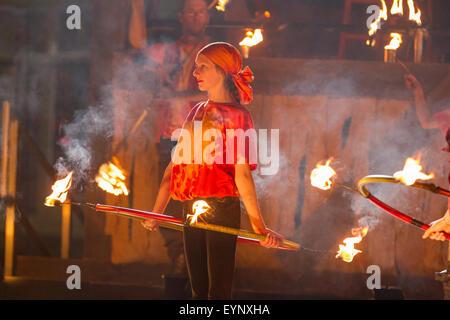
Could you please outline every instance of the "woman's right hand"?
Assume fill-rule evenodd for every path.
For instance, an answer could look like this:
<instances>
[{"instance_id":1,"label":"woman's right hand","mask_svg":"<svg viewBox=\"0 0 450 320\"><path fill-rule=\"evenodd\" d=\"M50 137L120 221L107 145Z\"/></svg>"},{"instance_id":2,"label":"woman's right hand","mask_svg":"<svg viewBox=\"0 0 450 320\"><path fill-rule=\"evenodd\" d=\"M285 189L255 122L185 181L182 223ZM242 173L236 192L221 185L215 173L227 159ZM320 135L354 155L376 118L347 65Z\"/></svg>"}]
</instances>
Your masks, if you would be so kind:
<instances>
[{"instance_id":1,"label":"woman's right hand","mask_svg":"<svg viewBox=\"0 0 450 320\"><path fill-rule=\"evenodd\" d=\"M444 231L446 233L450 233L450 210L447 210L446 214L441 218L435 221L430 224L430 228L426 230L423 236L423 239L429 238L434 240L445 241L446 239L444 235Z\"/></svg>"},{"instance_id":2,"label":"woman's right hand","mask_svg":"<svg viewBox=\"0 0 450 320\"><path fill-rule=\"evenodd\" d=\"M142 221L141 220L141 225L148 230L153 231L154 231L158 230L159 224L160 223L156 220L152 219L147 219Z\"/></svg>"},{"instance_id":3,"label":"woman's right hand","mask_svg":"<svg viewBox=\"0 0 450 320\"><path fill-rule=\"evenodd\" d=\"M419 81L411 74L408 74L404 76L405 84L407 88L411 89L413 93L415 93L422 92L423 90L421 85Z\"/></svg>"}]
</instances>

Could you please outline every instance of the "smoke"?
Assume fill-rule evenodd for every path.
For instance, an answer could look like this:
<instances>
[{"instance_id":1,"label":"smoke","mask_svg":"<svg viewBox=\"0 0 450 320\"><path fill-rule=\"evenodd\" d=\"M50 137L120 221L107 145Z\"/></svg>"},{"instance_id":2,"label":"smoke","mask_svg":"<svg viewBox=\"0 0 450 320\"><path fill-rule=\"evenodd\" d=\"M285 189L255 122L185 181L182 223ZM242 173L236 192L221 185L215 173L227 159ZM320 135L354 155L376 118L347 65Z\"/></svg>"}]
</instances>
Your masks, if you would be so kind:
<instances>
[{"instance_id":1,"label":"smoke","mask_svg":"<svg viewBox=\"0 0 450 320\"><path fill-rule=\"evenodd\" d=\"M113 133L113 106L112 99L109 98L111 88L107 87L103 92L109 92L103 96L103 103L98 106L90 107L85 110L80 110L76 111L73 121L63 126L64 137L58 143L62 149L64 156L59 158L54 166L59 175L65 175L68 171L75 170L74 181L76 176L80 180L85 180L89 177L87 175L92 163L92 146L89 145L91 138L101 136L106 140L112 137Z\"/></svg>"}]
</instances>

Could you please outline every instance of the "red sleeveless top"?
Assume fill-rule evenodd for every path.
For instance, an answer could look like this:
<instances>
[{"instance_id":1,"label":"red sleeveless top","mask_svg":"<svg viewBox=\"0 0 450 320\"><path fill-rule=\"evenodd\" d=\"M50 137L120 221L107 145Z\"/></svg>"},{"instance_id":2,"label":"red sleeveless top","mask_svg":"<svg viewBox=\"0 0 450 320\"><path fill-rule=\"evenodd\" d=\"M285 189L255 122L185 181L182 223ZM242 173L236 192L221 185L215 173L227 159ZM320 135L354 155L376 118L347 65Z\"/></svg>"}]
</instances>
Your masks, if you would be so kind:
<instances>
[{"instance_id":1,"label":"red sleeveless top","mask_svg":"<svg viewBox=\"0 0 450 320\"><path fill-rule=\"evenodd\" d=\"M250 113L245 107L239 104L227 103L216 103L209 100L198 104L191 110L184 123L177 146L172 156L172 173L170 189L172 199L183 201L199 197L240 197L234 180L235 176L235 165L242 163L249 164L251 170L255 170L257 166L256 143L256 133Z\"/></svg>"}]
</instances>

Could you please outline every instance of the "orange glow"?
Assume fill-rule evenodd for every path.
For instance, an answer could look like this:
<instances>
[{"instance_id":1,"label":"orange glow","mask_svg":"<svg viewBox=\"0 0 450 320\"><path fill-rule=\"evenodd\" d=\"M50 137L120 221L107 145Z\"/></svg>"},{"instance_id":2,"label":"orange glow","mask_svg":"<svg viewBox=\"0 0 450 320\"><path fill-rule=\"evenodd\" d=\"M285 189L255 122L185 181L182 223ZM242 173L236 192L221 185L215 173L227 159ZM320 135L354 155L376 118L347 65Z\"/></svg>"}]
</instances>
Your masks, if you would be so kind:
<instances>
[{"instance_id":1,"label":"orange glow","mask_svg":"<svg viewBox=\"0 0 450 320\"><path fill-rule=\"evenodd\" d=\"M110 162L102 164L99 169L98 173L95 179L99 187L103 190L116 196L123 194L123 195L128 196L128 190L125 184L126 177L124 174L123 170L119 167L117 158L113 157L113 161L118 165L115 165Z\"/></svg>"},{"instance_id":2,"label":"orange glow","mask_svg":"<svg viewBox=\"0 0 450 320\"><path fill-rule=\"evenodd\" d=\"M51 187L53 191L52 194L47 197L44 204L47 206L55 206L55 203L58 202L63 203L67 198L69 188L70 189L72 181L72 177L73 171L72 171L64 178L56 181Z\"/></svg>"},{"instance_id":3,"label":"orange glow","mask_svg":"<svg viewBox=\"0 0 450 320\"><path fill-rule=\"evenodd\" d=\"M313 186L319 188L323 190L329 190L331 187L332 182L331 179L336 173L329 165L332 160L333 159L329 159L326 163L327 164L323 165L317 164L315 169L311 172L310 178L312 187Z\"/></svg>"},{"instance_id":4,"label":"orange glow","mask_svg":"<svg viewBox=\"0 0 450 320\"><path fill-rule=\"evenodd\" d=\"M195 224L198 220L198 217L202 214L207 212L210 208L210 207L206 201L202 200L197 200L199 201L194 202L193 207L193 215L187 215L187 218L190 218L190 225L191 225Z\"/></svg>"},{"instance_id":5,"label":"orange glow","mask_svg":"<svg viewBox=\"0 0 450 320\"><path fill-rule=\"evenodd\" d=\"M421 172L422 168L420 164L420 158L416 160L412 158L408 158L405 163L403 170L395 172L393 176L397 180L399 180L403 183L407 185L412 185L418 180L428 180L433 178L435 174L426 175L425 173Z\"/></svg>"},{"instance_id":6,"label":"orange glow","mask_svg":"<svg viewBox=\"0 0 450 320\"><path fill-rule=\"evenodd\" d=\"M409 15L409 19L410 21L414 21L419 25L421 25L422 24L421 19L421 11L420 9L416 9L418 10L417 12L415 11L414 0L408 0Z\"/></svg>"},{"instance_id":7,"label":"orange glow","mask_svg":"<svg viewBox=\"0 0 450 320\"><path fill-rule=\"evenodd\" d=\"M338 254L337 252L336 258L340 258L346 262L352 262L353 258L358 254L362 252L362 251L354 248L354 245L360 243L363 237L367 234L368 230L368 226L361 228L356 228L352 229L352 233L353 237L344 238L343 242L345 245L340 244Z\"/></svg>"},{"instance_id":8,"label":"orange glow","mask_svg":"<svg viewBox=\"0 0 450 320\"><path fill-rule=\"evenodd\" d=\"M249 30L246 34L246 37L238 44L241 46L245 46L250 47L254 46L263 41L263 38L261 29L255 29L254 32L250 31Z\"/></svg>"},{"instance_id":9,"label":"orange glow","mask_svg":"<svg viewBox=\"0 0 450 320\"><path fill-rule=\"evenodd\" d=\"M397 50L400 46L402 42L402 38L401 34L397 33L391 33L390 36L391 36L391 40L389 44L384 47L385 49L392 50Z\"/></svg>"},{"instance_id":10,"label":"orange glow","mask_svg":"<svg viewBox=\"0 0 450 320\"><path fill-rule=\"evenodd\" d=\"M271 15L269 11L265 11L264 14L264 15L268 20L271 16Z\"/></svg>"},{"instance_id":11,"label":"orange glow","mask_svg":"<svg viewBox=\"0 0 450 320\"><path fill-rule=\"evenodd\" d=\"M398 14L403 15L403 0L394 0L393 3L390 13L393 15Z\"/></svg>"},{"instance_id":12,"label":"orange glow","mask_svg":"<svg viewBox=\"0 0 450 320\"><path fill-rule=\"evenodd\" d=\"M218 0L218 3L215 8L219 11L220 11L224 12L226 8L227 3L228 5L229 0Z\"/></svg>"}]
</instances>

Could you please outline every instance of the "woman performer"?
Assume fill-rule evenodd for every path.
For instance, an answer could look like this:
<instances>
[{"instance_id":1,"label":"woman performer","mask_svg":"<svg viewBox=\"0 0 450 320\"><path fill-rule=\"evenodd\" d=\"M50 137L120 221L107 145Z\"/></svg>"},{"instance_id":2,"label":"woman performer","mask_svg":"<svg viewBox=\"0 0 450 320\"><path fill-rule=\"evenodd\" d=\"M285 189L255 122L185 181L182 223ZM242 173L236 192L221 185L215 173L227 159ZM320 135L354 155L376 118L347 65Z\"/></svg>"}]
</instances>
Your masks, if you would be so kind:
<instances>
[{"instance_id":1,"label":"woman performer","mask_svg":"<svg viewBox=\"0 0 450 320\"><path fill-rule=\"evenodd\" d=\"M445 110L432 116L426 104L422 87L419 81L412 75L410 74L405 75L405 80L406 86L412 90L414 97L417 115L422 128L427 129L440 129L443 135L446 137L448 148L444 148L443 151L450 152L450 109ZM431 227L423 233L423 239L429 238L436 240L445 241L446 239L443 234L443 232L450 233L450 197L448 200L449 208L443 217L431 223ZM450 182L450 174L449 176L449 184Z\"/></svg>"},{"instance_id":2,"label":"woman performer","mask_svg":"<svg viewBox=\"0 0 450 320\"><path fill-rule=\"evenodd\" d=\"M205 200L211 208L210 213L201 218L207 223L236 228L240 227L240 196L248 214L255 233L267 235L265 240L260 242L265 247L278 247L280 241L284 240L282 236L267 228L260 213L253 179L251 173L258 166L250 161L256 157L256 144L251 138L248 148L241 148L227 139L231 131L253 129L253 122L250 113L243 105L252 102L252 89L248 82L253 81L253 74L247 66L242 70L242 58L238 50L228 43L216 42L206 46L199 51L196 57L194 75L198 83L199 89L208 93L208 101L197 104L191 111L186 119L173 157L165 172L153 210L159 213L163 212L170 197L184 202L183 213L185 219L193 213L192 204L198 200ZM198 299L230 299L235 265L236 236L198 229L187 226L183 229L185 253L193 298ZM214 140L214 158L212 162L205 159L198 159L198 147L188 142L197 140L195 136L200 125L201 138L200 157L204 157L205 146L204 135L208 132L218 132ZM142 223L146 229L155 230L158 226L157 221L147 220ZM239 141L233 134L233 142ZM245 145L245 136L240 142Z\"/></svg>"}]
</instances>

